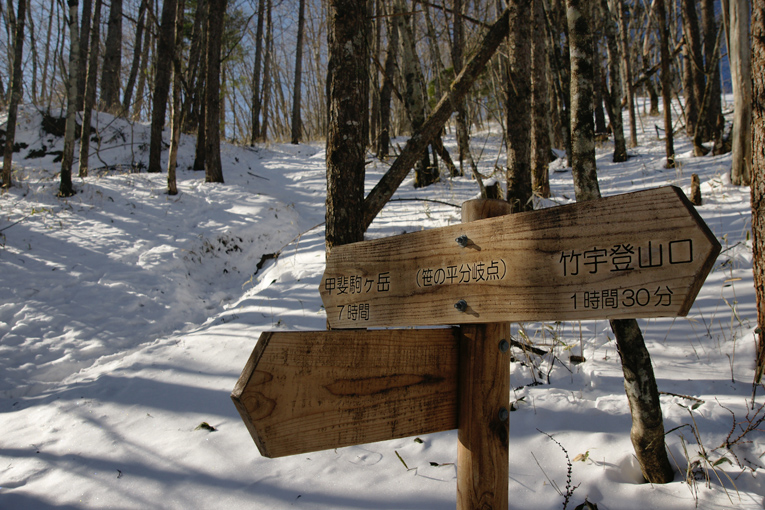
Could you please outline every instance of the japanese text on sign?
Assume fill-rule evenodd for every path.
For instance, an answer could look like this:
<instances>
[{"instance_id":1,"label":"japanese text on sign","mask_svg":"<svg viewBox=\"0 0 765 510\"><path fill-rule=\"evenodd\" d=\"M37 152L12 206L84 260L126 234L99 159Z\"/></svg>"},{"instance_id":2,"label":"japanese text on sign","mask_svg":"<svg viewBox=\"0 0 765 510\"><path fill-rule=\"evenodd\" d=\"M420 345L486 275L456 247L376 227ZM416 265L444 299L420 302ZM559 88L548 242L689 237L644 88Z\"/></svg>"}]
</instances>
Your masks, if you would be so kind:
<instances>
[{"instance_id":1,"label":"japanese text on sign","mask_svg":"<svg viewBox=\"0 0 765 510\"><path fill-rule=\"evenodd\" d=\"M373 292L386 292L390 291L390 272L381 272L374 278L368 278L357 275L333 277L326 278L324 284L325 290L331 295L333 292L338 295L352 295L367 294Z\"/></svg>"},{"instance_id":2,"label":"japanese text on sign","mask_svg":"<svg viewBox=\"0 0 765 510\"><path fill-rule=\"evenodd\" d=\"M338 317L339 320L345 319L353 321L368 321L370 317L370 307L369 303L361 303L359 304L338 305L339 310Z\"/></svg>"},{"instance_id":3,"label":"japanese text on sign","mask_svg":"<svg viewBox=\"0 0 765 510\"><path fill-rule=\"evenodd\" d=\"M603 271L617 272L637 269L656 268L668 265L689 263L693 261L693 248L691 238L669 242L666 246L662 243L656 243L649 241L646 247L640 246L636 247L630 244L618 244L608 248L593 247L592 249L581 251L574 250L561 252L560 257L558 261L562 268L564 276L575 276L581 274L593 274Z\"/></svg>"},{"instance_id":4,"label":"japanese text on sign","mask_svg":"<svg viewBox=\"0 0 765 510\"><path fill-rule=\"evenodd\" d=\"M662 306L666 307L671 306L672 302L673 291L667 286L658 286L654 291L644 288L638 288L594 290L578 292L571 296L574 309L590 309L594 310L605 309L631 308L637 306L641 307L652 305L657 307Z\"/></svg>"},{"instance_id":5,"label":"japanese text on sign","mask_svg":"<svg viewBox=\"0 0 765 510\"><path fill-rule=\"evenodd\" d=\"M418 287L427 287L448 284L458 284L475 283L483 281L488 281L503 280L507 273L507 265L503 259L493 260L488 263L480 261L473 263L466 263L438 268L423 268L418 270L415 276L416 282Z\"/></svg>"}]
</instances>

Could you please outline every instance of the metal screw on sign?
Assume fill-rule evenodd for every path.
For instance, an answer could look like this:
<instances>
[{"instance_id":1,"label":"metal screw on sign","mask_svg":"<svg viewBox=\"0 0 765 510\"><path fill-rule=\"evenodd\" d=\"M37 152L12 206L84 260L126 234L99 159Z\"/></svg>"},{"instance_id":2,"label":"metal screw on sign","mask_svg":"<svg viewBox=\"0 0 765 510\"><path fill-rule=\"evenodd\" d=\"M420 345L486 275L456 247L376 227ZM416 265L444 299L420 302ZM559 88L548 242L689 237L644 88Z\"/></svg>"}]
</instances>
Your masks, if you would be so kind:
<instances>
[{"instance_id":1,"label":"metal screw on sign","mask_svg":"<svg viewBox=\"0 0 765 510\"><path fill-rule=\"evenodd\" d=\"M467 309L468 305L466 301L462 299L460 299L456 304L455 302L454 306L457 310L461 312L465 312Z\"/></svg>"},{"instance_id":2,"label":"metal screw on sign","mask_svg":"<svg viewBox=\"0 0 765 510\"><path fill-rule=\"evenodd\" d=\"M506 353L509 349L511 345L504 339L499 342L499 348L502 353Z\"/></svg>"},{"instance_id":3,"label":"metal screw on sign","mask_svg":"<svg viewBox=\"0 0 765 510\"><path fill-rule=\"evenodd\" d=\"M455 239L456 242L463 248L468 246L469 242L468 236L463 234Z\"/></svg>"},{"instance_id":4,"label":"metal screw on sign","mask_svg":"<svg viewBox=\"0 0 765 510\"><path fill-rule=\"evenodd\" d=\"M499 418L501 422L507 421L509 417L509 413L507 409L505 407L501 407L499 411Z\"/></svg>"}]
</instances>

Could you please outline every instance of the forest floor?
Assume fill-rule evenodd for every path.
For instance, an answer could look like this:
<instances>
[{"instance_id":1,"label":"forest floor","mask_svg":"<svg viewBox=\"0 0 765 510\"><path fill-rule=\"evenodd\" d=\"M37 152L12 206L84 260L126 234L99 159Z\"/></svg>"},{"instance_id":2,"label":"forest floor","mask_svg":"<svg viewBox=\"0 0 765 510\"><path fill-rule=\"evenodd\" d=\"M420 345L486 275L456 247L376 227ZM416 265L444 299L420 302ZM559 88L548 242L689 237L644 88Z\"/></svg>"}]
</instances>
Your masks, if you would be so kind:
<instances>
[{"instance_id":1,"label":"forest floor","mask_svg":"<svg viewBox=\"0 0 765 510\"><path fill-rule=\"evenodd\" d=\"M455 507L457 434L453 431L273 459L262 458L228 395L262 331L325 330L327 318L317 290L324 268L325 157L323 143L221 146L225 184L205 184L203 173L191 171L195 140L184 136L180 148L177 197L166 195L166 174L147 174L149 126L129 124L102 114L98 118L99 149L91 158L91 177L75 179L76 196L57 199L61 138L43 129L42 114L29 107L21 109L17 140L27 145L14 155L14 187L0 196L0 411L3 432L0 441L0 509L246 509L450 509ZM601 510L664 509L762 509L765 505L765 389L760 385L752 402L756 312L752 275L749 189L729 184L730 155L694 158L686 136L676 137L677 169L664 169L664 143L654 129L660 118L642 117L640 143L626 163L612 164L609 142L598 149L598 176L604 197L671 184L689 192L691 173L700 175L703 204L696 209L724 247L687 317L640 320L658 381L670 460L676 469L675 481L661 486L644 483L630 440L631 422L616 345L607 321L513 324L512 336L550 352L543 357L514 350L511 379L509 492L511 509L573 509L587 500ZM459 223L461 202L479 196L475 180L443 177L440 183L415 191L409 178L369 228L368 239ZM488 129L475 134L471 145L485 175L505 163L499 134ZM536 204L543 207L574 202L572 175L562 159L551 163L552 198ZM388 167L370 157L367 173L368 192ZM584 355L585 363L571 364L569 354ZM457 143L448 136L446 146L454 155Z\"/></svg>"}]
</instances>

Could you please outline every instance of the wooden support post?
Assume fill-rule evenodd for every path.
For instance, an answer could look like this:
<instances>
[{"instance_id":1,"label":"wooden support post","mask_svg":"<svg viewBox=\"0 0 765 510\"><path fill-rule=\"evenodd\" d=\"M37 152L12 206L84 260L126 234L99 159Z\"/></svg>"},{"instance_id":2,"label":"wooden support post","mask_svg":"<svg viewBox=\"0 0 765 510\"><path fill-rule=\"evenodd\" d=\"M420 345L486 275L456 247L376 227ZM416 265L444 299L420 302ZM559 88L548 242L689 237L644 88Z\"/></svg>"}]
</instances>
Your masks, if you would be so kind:
<instances>
[{"instance_id":1,"label":"wooden support post","mask_svg":"<svg viewBox=\"0 0 765 510\"><path fill-rule=\"evenodd\" d=\"M509 414L509 338L510 330L509 323L461 325L458 397L457 510L504 510L508 508ZM466 222L503 215L511 212L510 204L504 201L479 199L466 202L462 207L462 222Z\"/></svg>"}]
</instances>

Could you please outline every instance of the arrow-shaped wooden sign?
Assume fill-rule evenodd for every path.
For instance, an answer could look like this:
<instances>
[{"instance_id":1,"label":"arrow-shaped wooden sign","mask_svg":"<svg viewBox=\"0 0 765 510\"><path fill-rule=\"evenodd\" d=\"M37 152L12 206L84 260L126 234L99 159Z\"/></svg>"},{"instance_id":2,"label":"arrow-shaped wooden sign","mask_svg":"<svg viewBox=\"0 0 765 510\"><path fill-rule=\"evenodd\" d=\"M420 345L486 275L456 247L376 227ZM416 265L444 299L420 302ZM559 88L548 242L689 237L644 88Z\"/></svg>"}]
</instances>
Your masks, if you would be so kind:
<instances>
[{"instance_id":1,"label":"arrow-shaped wooden sign","mask_svg":"<svg viewBox=\"0 0 765 510\"><path fill-rule=\"evenodd\" d=\"M679 188L665 187L587 202L495 218L335 247L331 251L319 289L331 329L551 320L575 320L681 316L686 315L722 247Z\"/></svg>"},{"instance_id":2,"label":"arrow-shaped wooden sign","mask_svg":"<svg viewBox=\"0 0 765 510\"><path fill-rule=\"evenodd\" d=\"M446 329L303 332L268 332L262 334L231 395L261 454L267 457L277 457L447 430L457 429L458 330Z\"/></svg>"}]
</instances>

